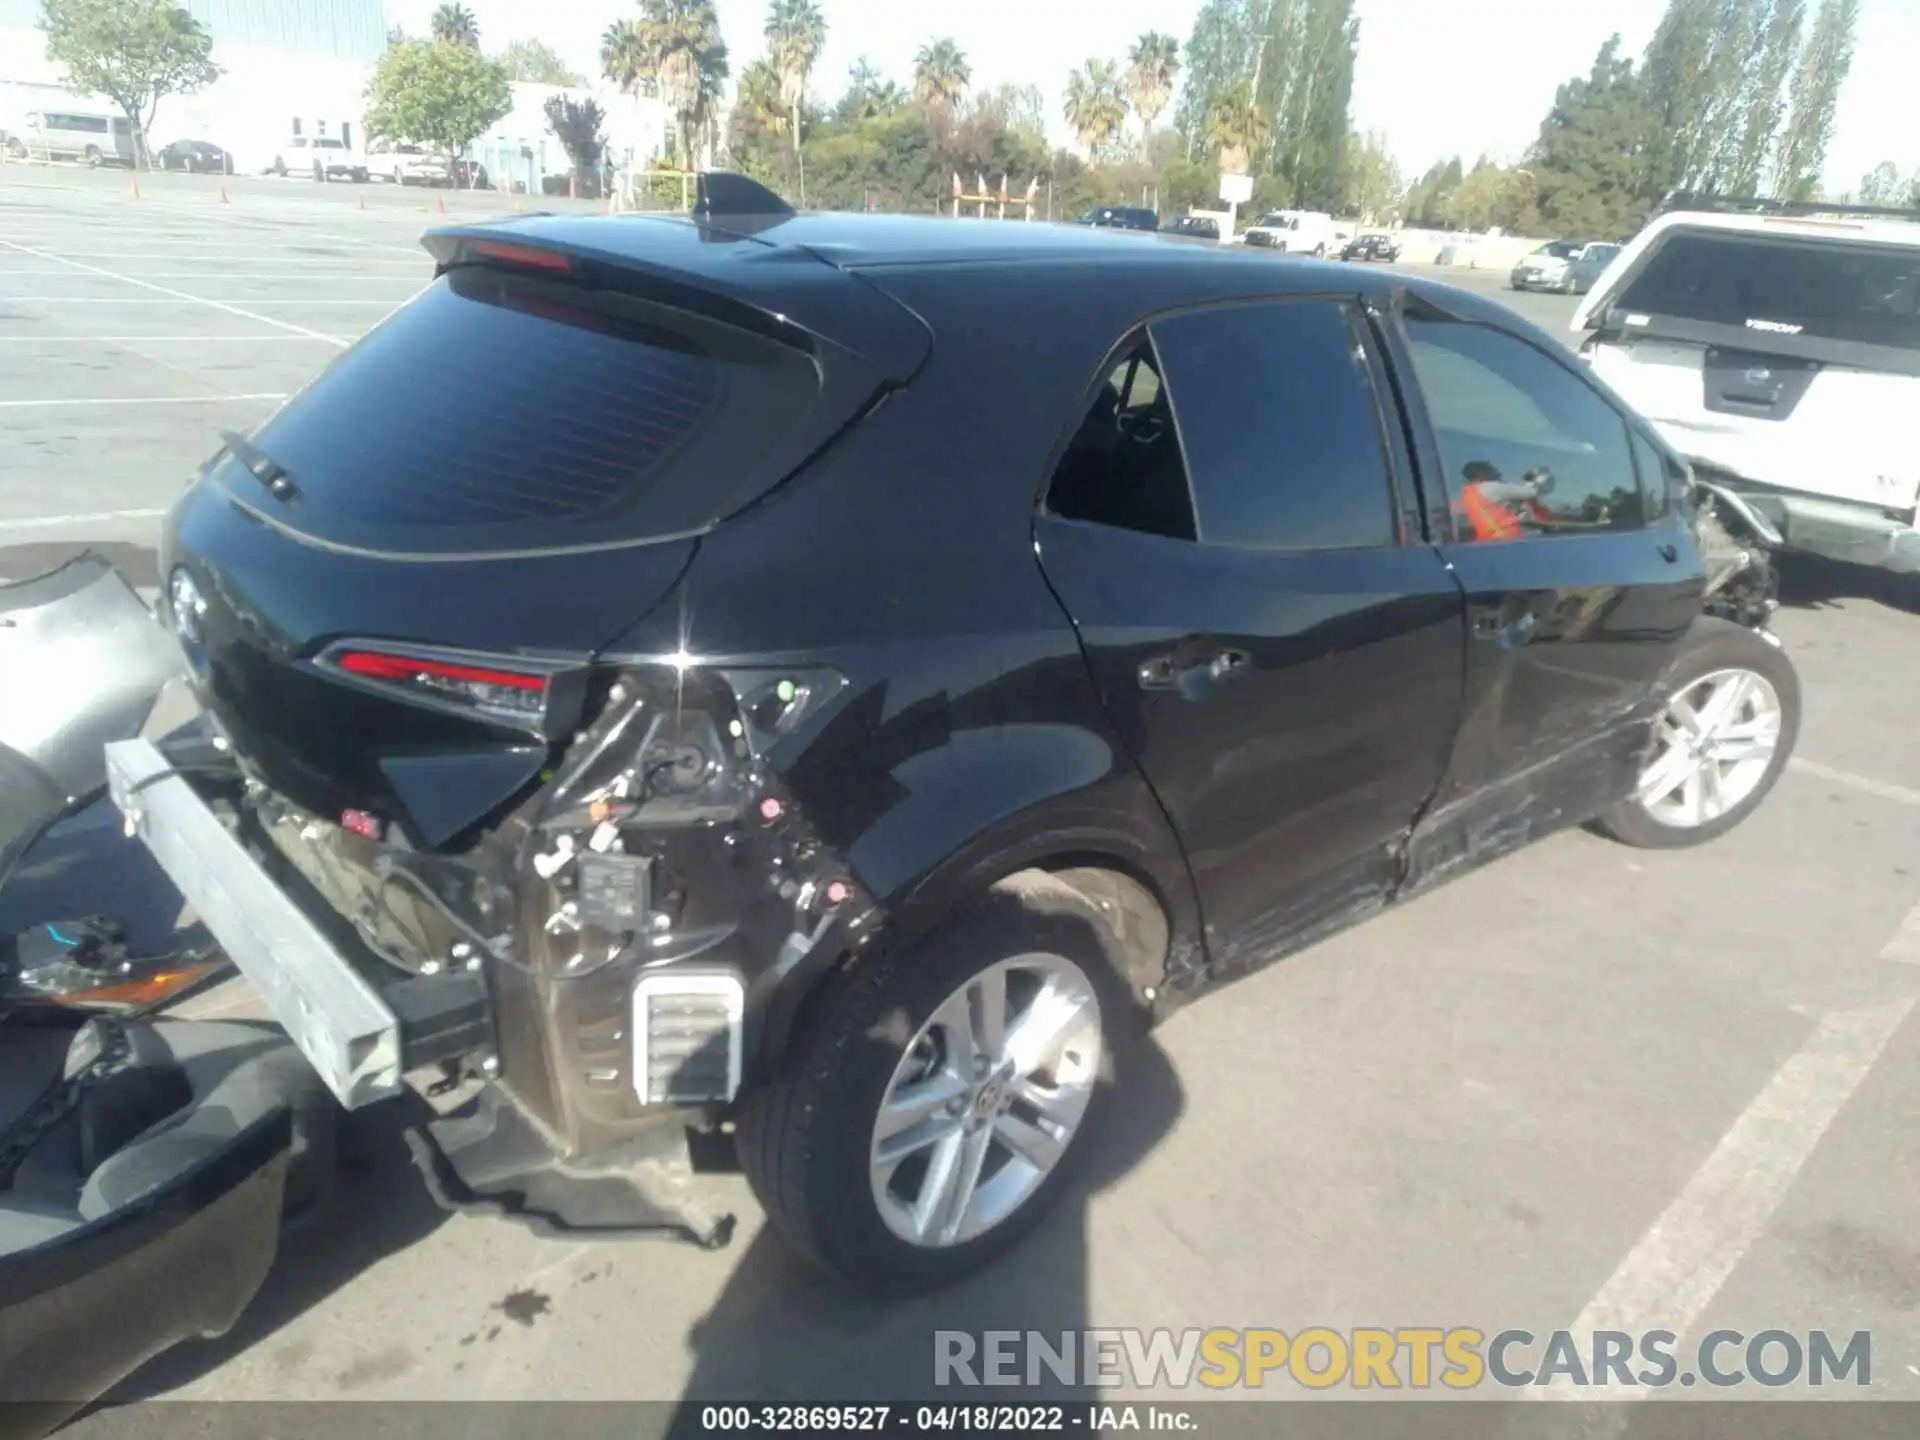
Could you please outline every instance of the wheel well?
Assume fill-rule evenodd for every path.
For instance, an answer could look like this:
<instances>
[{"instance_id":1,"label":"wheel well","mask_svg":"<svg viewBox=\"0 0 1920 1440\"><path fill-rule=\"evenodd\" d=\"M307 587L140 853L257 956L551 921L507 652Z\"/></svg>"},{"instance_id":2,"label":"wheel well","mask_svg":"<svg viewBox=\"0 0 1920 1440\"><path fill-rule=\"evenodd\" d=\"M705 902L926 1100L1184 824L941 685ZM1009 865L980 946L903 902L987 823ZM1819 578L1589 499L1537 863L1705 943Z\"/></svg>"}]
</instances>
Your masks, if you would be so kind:
<instances>
[{"instance_id":1,"label":"wheel well","mask_svg":"<svg viewBox=\"0 0 1920 1440\"><path fill-rule=\"evenodd\" d=\"M921 915L909 931L888 935L877 943L890 947L913 942L937 928L991 886L1016 874L1043 873L1077 891L1098 909L1114 937L1123 981L1144 1008L1164 984L1173 933L1171 912L1155 886L1123 862L1108 854L1078 852L1037 858L1004 873L990 873L938 916ZM791 1021L766 1058L774 1065L785 1063L829 1007L832 996L869 957L846 950L807 985L792 1014Z\"/></svg>"}]
</instances>

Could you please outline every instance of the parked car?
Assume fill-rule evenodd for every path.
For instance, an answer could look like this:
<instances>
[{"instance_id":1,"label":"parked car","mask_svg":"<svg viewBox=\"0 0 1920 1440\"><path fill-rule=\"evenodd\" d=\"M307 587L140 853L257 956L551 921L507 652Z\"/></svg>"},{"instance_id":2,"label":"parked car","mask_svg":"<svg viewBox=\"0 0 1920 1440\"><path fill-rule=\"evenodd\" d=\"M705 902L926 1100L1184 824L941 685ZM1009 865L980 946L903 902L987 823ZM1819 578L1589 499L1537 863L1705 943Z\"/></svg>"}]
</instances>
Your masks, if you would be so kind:
<instances>
[{"instance_id":1,"label":"parked car","mask_svg":"<svg viewBox=\"0 0 1920 1440\"><path fill-rule=\"evenodd\" d=\"M1220 237L1219 221L1211 217L1188 215L1170 220L1164 228L1168 233L1199 239L1218 241Z\"/></svg>"},{"instance_id":2,"label":"parked car","mask_svg":"<svg viewBox=\"0 0 1920 1440\"><path fill-rule=\"evenodd\" d=\"M1569 294L1587 294L1623 247L1613 242L1593 242L1583 247L1567 268L1564 288Z\"/></svg>"},{"instance_id":3,"label":"parked car","mask_svg":"<svg viewBox=\"0 0 1920 1440\"><path fill-rule=\"evenodd\" d=\"M1511 288L1518 291L1565 290L1571 265L1585 247L1585 242L1560 238L1543 245L1517 262L1510 273L1509 281Z\"/></svg>"},{"instance_id":4,"label":"parked car","mask_svg":"<svg viewBox=\"0 0 1920 1440\"><path fill-rule=\"evenodd\" d=\"M1582 363L1504 305L1427 281L1355 269L1330 296L1324 271L1246 265L1227 250L1152 241L1116 249L1077 228L795 213L744 176L705 175L693 218L543 216L432 231L434 282L249 436L231 435L164 522L161 599L229 768L178 765L147 740L108 751L131 822L346 1106L380 1102L424 1065L481 1085L469 1108L431 1126L436 1194L566 1227L670 1227L712 1240L723 1228L658 1179L692 1126L737 1126L739 1157L777 1234L859 1286L900 1290L947 1282L1010 1247L1054 1200L1125 1075L1130 1034L1221 980L1559 827L1591 820L1638 846L1694 845L1739 824L1780 775L1799 723L1795 673L1765 625L1765 548L1705 530L1680 459ZM1046 346L1006 343L1044 313Z\"/></svg>"},{"instance_id":5,"label":"parked car","mask_svg":"<svg viewBox=\"0 0 1920 1440\"><path fill-rule=\"evenodd\" d=\"M1102 205L1091 208L1074 223L1085 226L1150 231L1159 230L1159 220L1156 212L1145 207Z\"/></svg>"},{"instance_id":6,"label":"parked car","mask_svg":"<svg viewBox=\"0 0 1920 1440\"><path fill-rule=\"evenodd\" d=\"M410 185L445 186L452 184L453 167L445 157L429 153L424 147L408 143L398 143L386 140L375 140L369 147L368 160L370 175L398 186Z\"/></svg>"},{"instance_id":7,"label":"parked car","mask_svg":"<svg viewBox=\"0 0 1920 1440\"><path fill-rule=\"evenodd\" d=\"M456 158L451 163L453 183L460 188L471 189L488 189L491 184L489 173L483 163L462 158Z\"/></svg>"},{"instance_id":8,"label":"parked car","mask_svg":"<svg viewBox=\"0 0 1920 1440\"><path fill-rule=\"evenodd\" d=\"M1263 215L1257 224L1247 229L1243 239L1247 245L1321 257L1339 248L1333 219L1330 215L1320 212L1286 210Z\"/></svg>"},{"instance_id":9,"label":"parked car","mask_svg":"<svg viewBox=\"0 0 1920 1440\"><path fill-rule=\"evenodd\" d=\"M155 152L154 160L162 169L232 175L235 171L232 156L221 147L208 141L189 139L181 139L170 142Z\"/></svg>"},{"instance_id":10,"label":"parked car","mask_svg":"<svg viewBox=\"0 0 1920 1440\"><path fill-rule=\"evenodd\" d=\"M1356 236L1343 247L1340 258L1344 261L1373 261L1392 262L1399 258L1399 247L1396 240L1386 233L1371 232Z\"/></svg>"},{"instance_id":11,"label":"parked car","mask_svg":"<svg viewBox=\"0 0 1920 1440\"><path fill-rule=\"evenodd\" d=\"M267 168L269 173L284 176L290 174L309 174L317 182L345 179L364 184L369 180L368 158L340 137L295 135L284 142Z\"/></svg>"},{"instance_id":12,"label":"parked car","mask_svg":"<svg viewBox=\"0 0 1920 1440\"><path fill-rule=\"evenodd\" d=\"M1920 572L1920 453L1913 444L1912 417L1920 407L1920 211L1682 198L1616 255L1572 319L1595 373L1641 408L1669 444L1768 516L1792 548L1903 572Z\"/></svg>"}]
</instances>

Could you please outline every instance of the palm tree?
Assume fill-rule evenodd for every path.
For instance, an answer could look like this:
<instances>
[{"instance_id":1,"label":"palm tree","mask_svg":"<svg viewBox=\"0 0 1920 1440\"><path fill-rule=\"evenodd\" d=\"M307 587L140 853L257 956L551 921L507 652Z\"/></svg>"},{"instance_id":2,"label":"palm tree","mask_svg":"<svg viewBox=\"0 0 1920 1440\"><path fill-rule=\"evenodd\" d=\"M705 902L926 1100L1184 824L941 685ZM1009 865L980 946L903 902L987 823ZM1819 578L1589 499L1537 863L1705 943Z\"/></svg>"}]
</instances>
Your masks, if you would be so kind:
<instances>
[{"instance_id":1,"label":"palm tree","mask_svg":"<svg viewBox=\"0 0 1920 1440\"><path fill-rule=\"evenodd\" d=\"M804 161L801 156L801 109L811 71L825 42L827 26L816 0L771 0L764 30L771 60L779 76L781 95L790 112L793 145L799 172L801 204L805 203Z\"/></svg>"},{"instance_id":2,"label":"palm tree","mask_svg":"<svg viewBox=\"0 0 1920 1440\"><path fill-rule=\"evenodd\" d=\"M1133 108L1141 123L1143 155L1151 138L1155 123L1172 98L1174 83L1180 68L1179 43L1173 36L1150 30L1139 37L1129 52L1128 91Z\"/></svg>"},{"instance_id":3,"label":"palm tree","mask_svg":"<svg viewBox=\"0 0 1920 1440\"><path fill-rule=\"evenodd\" d=\"M915 57L914 94L922 103L951 113L970 83L971 69L965 55L951 38L937 38L920 48Z\"/></svg>"},{"instance_id":4,"label":"palm tree","mask_svg":"<svg viewBox=\"0 0 1920 1440\"><path fill-rule=\"evenodd\" d=\"M442 3L432 14L430 24L433 38L442 43L460 45L475 49L479 48L479 25L473 14L462 3Z\"/></svg>"},{"instance_id":5,"label":"palm tree","mask_svg":"<svg viewBox=\"0 0 1920 1440\"><path fill-rule=\"evenodd\" d=\"M1127 106L1120 69L1114 61L1103 59L1091 59L1069 76L1063 113L1095 162L1124 124Z\"/></svg>"},{"instance_id":6,"label":"palm tree","mask_svg":"<svg viewBox=\"0 0 1920 1440\"><path fill-rule=\"evenodd\" d=\"M600 56L603 76L617 87L622 94L637 96L652 90L652 80L645 38L636 22L624 19L611 23L602 34Z\"/></svg>"},{"instance_id":7,"label":"palm tree","mask_svg":"<svg viewBox=\"0 0 1920 1440\"><path fill-rule=\"evenodd\" d=\"M656 87L675 118L679 133L682 168L691 169L696 156L695 135L710 129L720 93L729 72L727 49L721 37L712 0L642 0L639 27L643 73Z\"/></svg>"},{"instance_id":8,"label":"palm tree","mask_svg":"<svg viewBox=\"0 0 1920 1440\"><path fill-rule=\"evenodd\" d=\"M1253 156L1264 148L1270 133L1269 118L1253 100L1249 89L1242 87L1218 98L1208 112L1205 123L1206 139L1218 152L1221 171L1228 173L1248 173Z\"/></svg>"}]
</instances>

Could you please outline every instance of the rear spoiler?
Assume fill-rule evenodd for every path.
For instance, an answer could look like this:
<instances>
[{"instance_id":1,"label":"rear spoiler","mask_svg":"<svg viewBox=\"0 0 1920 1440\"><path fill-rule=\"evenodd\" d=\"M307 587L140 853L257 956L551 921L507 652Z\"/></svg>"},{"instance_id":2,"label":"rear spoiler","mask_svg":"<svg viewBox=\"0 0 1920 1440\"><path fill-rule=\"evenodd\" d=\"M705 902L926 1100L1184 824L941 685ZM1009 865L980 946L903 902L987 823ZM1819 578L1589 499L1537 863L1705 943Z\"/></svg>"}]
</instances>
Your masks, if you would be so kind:
<instances>
[{"instance_id":1,"label":"rear spoiler","mask_svg":"<svg viewBox=\"0 0 1920 1440\"><path fill-rule=\"evenodd\" d=\"M710 171L701 176L692 215L627 213L615 215L515 215L508 224L488 220L436 228L422 239L439 272L465 265L504 266L595 289L636 294L774 339L819 356L834 350L856 357L890 384L905 384L931 353L931 336L923 321L856 274L840 269L800 242L783 243L778 230L796 214L781 198L746 176Z\"/></svg>"}]
</instances>

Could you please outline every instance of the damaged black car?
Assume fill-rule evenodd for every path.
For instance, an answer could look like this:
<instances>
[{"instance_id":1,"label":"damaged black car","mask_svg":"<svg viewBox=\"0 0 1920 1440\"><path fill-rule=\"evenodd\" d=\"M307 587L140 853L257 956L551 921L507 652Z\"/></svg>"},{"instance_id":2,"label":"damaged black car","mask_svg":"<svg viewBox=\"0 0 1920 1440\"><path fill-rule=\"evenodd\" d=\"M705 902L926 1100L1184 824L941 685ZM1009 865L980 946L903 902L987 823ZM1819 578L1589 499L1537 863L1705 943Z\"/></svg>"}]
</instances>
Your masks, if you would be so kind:
<instances>
[{"instance_id":1,"label":"damaged black car","mask_svg":"<svg viewBox=\"0 0 1920 1440\"><path fill-rule=\"evenodd\" d=\"M109 747L115 802L343 1106L425 1089L444 1112L417 1140L435 1194L573 1234L652 1228L723 1240L687 1160L690 1136L729 1137L771 1223L799 1251L864 1288L926 1288L1002 1253L1046 1211L1106 1105L1123 1104L1128 1034L1222 981L1561 827L1593 823L1638 846L1704 842L1753 812L1785 766L1800 717L1795 672L1766 628L1773 602L1766 522L1709 489L1573 355L1503 306L1404 276L1050 226L796 213L750 181L710 174L692 217L527 217L433 231L434 281L253 433L229 437L165 522L162 604L206 713L200 740Z\"/></svg>"}]
</instances>

